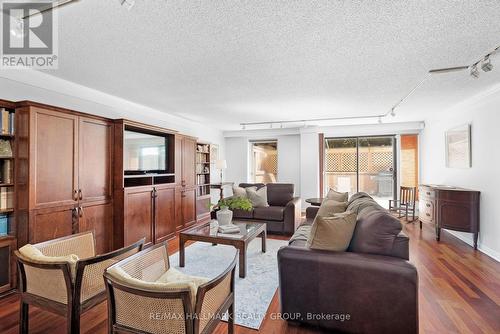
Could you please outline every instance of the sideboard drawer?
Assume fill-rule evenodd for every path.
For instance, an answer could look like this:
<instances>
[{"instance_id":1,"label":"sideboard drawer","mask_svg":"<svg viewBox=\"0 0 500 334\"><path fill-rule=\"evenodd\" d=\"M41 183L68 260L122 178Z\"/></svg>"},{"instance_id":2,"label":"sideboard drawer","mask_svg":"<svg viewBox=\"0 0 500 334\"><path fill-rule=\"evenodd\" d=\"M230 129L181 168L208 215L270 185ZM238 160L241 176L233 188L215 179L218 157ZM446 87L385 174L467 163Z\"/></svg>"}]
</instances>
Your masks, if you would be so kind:
<instances>
[{"instance_id":1,"label":"sideboard drawer","mask_svg":"<svg viewBox=\"0 0 500 334\"><path fill-rule=\"evenodd\" d=\"M432 201L421 199L419 203L419 216L421 221L427 223L434 223L435 217L434 205Z\"/></svg>"}]
</instances>

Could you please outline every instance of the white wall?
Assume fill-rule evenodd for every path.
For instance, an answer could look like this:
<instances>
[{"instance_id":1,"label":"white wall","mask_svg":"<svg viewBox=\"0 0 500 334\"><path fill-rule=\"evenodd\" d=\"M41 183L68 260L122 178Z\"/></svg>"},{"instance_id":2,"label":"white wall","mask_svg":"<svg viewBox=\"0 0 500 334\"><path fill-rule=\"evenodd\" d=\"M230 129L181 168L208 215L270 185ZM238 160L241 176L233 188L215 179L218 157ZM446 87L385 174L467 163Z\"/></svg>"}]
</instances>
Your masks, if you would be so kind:
<instances>
[{"instance_id":1,"label":"white wall","mask_svg":"<svg viewBox=\"0 0 500 334\"><path fill-rule=\"evenodd\" d=\"M480 229L478 247L483 252L500 261L500 225L499 202L500 178L498 174L500 170L499 138L500 114L499 110L500 102L500 90L493 93L474 98L445 112L437 114L435 118L426 120L426 126L420 138L421 152L421 182L426 183L435 183L470 188L481 192ZM472 129L472 169L459 169L445 168L445 130L470 122ZM472 245L472 235L467 233L451 232L459 238Z\"/></svg>"},{"instance_id":2,"label":"white wall","mask_svg":"<svg viewBox=\"0 0 500 334\"><path fill-rule=\"evenodd\" d=\"M221 156L224 156L224 140L221 131L209 125L189 120L146 106L142 105L83 86L33 70L1 70L0 75L0 99L15 101L29 100L114 119L123 118L176 130L181 133L197 137L202 141L220 144Z\"/></svg>"}]
</instances>

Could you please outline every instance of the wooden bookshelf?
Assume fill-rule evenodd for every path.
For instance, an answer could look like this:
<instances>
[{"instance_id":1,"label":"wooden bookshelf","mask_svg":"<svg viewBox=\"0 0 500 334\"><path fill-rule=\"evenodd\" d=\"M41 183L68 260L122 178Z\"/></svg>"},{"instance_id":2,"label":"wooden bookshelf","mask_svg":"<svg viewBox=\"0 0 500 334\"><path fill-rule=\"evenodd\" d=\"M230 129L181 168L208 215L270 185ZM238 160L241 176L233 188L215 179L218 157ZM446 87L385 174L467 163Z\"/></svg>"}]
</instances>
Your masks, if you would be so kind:
<instances>
[{"instance_id":1,"label":"wooden bookshelf","mask_svg":"<svg viewBox=\"0 0 500 334\"><path fill-rule=\"evenodd\" d=\"M7 101L0 100L0 253L4 253L5 256L0 256L1 261L0 267L7 270L0 274L0 294L6 293L15 289L16 283L16 277L15 262L13 252L17 247L17 228L15 212L15 177L14 173L15 169L16 155L15 128L15 104Z\"/></svg>"},{"instance_id":2,"label":"wooden bookshelf","mask_svg":"<svg viewBox=\"0 0 500 334\"><path fill-rule=\"evenodd\" d=\"M211 164L210 163L210 144L198 142L196 148L196 169L197 201L197 219L202 221L210 219L210 207L211 203L210 188Z\"/></svg>"}]
</instances>

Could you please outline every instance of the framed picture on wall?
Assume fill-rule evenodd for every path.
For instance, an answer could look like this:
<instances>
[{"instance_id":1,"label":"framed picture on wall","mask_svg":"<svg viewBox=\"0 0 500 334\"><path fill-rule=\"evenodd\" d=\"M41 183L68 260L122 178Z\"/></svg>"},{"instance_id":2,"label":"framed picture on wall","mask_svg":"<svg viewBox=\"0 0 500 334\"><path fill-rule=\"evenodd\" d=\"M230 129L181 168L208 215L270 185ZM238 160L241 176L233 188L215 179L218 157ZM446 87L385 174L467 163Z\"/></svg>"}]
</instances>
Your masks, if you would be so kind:
<instances>
[{"instance_id":1,"label":"framed picture on wall","mask_svg":"<svg viewBox=\"0 0 500 334\"><path fill-rule=\"evenodd\" d=\"M446 167L451 168L471 168L471 124L466 124L461 126L453 128L447 131L445 135L446 145Z\"/></svg>"},{"instance_id":2,"label":"framed picture on wall","mask_svg":"<svg viewBox=\"0 0 500 334\"><path fill-rule=\"evenodd\" d=\"M218 159L219 161L219 145L215 144L211 144L210 147L210 155L211 163L215 163Z\"/></svg>"}]
</instances>

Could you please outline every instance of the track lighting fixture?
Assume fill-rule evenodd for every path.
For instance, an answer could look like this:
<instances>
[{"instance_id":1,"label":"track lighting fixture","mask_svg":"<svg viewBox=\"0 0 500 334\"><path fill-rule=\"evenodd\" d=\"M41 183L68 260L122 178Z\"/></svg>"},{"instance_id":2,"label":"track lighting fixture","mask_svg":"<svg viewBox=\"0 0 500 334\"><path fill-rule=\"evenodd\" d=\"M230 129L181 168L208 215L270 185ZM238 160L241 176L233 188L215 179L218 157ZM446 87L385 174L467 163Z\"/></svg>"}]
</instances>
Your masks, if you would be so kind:
<instances>
[{"instance_id":1,"label":"track lighting fixture","mask_svg":"<svg viewBox=\"0 0 500 334\"><path fill-rule=\"evenodd\" d=\"M477 68L477 64L478 63L474 64L470 67L470 76L474 78L479 78L480 74L478 69Z\"/></svg>"},{"instance_id":2,"label":"track lighting fixture","mask_svg":"<svg viewBox=\"0 0 500 334\"><path fill-rule=\"evenodd\" d=\"M493 68L493 64L491 62L490 57L488 54L483 60L481 66L481 67L484 72L488 72L492 70Z\"/></svg>"},{"instance_id":3,"label":"track lighting fixture","mask_svg":"<svg viewBox=\"0 0 500 334\"><path fill-rule=\"evenodd\" d=\"M394 107L392 108L391 109L390 115L393 117L395 117L396 116L395 109Z\"/></svg>"},{"instance_id":4,"label":"track lighting fixture","mask_svg":"<svg viewBox=\"0 0 500 334\"><path fill-rule=\"evenodd\" d=\"M132 8L135 4L135 0L118 0L122 6L126 8L127 10L131 10Z\"/></svg>"}]
</instances>

